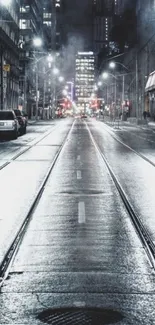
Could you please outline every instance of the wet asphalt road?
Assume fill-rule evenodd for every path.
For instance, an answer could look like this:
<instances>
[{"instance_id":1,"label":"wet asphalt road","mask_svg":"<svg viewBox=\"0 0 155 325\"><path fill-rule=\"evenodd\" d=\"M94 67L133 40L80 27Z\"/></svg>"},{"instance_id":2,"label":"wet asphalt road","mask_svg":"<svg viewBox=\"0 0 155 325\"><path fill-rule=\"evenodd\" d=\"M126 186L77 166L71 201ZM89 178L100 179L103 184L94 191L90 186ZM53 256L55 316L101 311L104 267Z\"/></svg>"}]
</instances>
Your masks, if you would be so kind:
<instances>
[{"instance_id":1,"label":"wet asphalt road","mask_svg":"<svg viewBox=\"0 0 155 325\"><path fill-rule=\"evenodd\" d=\"M125 209L107 169L97 152L89 136L88 127L105 155L130 199L147 226L152 236L154 236L155 222L154 215L154 181L155 173L154 168L112 138L103 123L88 120L87 122L76 120L69 138L49 179L39 203L33 214L32 220L17 255L11 268L9 276L2 289L0 296L1 313L0 318L0 324L43 324L38 318L39 313L49 308L76 307L99 307L120 312L122 319L114 323L122 325L155 325L155 275L131 221ZM27 202L30 202L44 174L55 154L58 147L71 127L72 121L67 119L58 123L58 128L38 144L21 156L0 172L0 185L2 196L1 205L7 196L14 195L11 205L19 199L18 219L16 205L11 213L3 206L5 213L2 220L3 226L5 217L10 223L10 214L12 214L12 228L15 228L26 212ZM135 129L131 135L129 129L113 130L121 138L127 137L127 141L132 142L137 148L153 157L153 150L146 138L140 143L139 136L145 136L143 130L141 133ZM14 173L16 167L22 175L27 167L27 182L23 189L20 193L20 179L17 175L17 184L13 193L13 183L15 179L11 177L12 190L9 190L9 180L6 181L9 169L10 176ZM10 241L10 233L5 225L6 237ZM2 191L2 179L6 184L5 192ZM75 325L75 320L68 323ZM60 321L56 324L66 324ZM153 139L152 132L149 137Z\"/></svg>"}]
</instances>

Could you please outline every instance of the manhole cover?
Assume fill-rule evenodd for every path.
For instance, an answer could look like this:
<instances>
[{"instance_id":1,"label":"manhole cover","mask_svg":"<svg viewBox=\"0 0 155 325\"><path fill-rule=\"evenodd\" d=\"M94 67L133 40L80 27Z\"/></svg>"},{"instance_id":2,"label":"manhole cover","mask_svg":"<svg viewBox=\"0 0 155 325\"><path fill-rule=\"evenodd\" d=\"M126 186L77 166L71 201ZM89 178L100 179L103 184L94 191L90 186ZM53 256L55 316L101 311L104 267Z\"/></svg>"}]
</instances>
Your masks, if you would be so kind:
<instances>
[{"instance_id":1,"label":"manhole cover","mask_svg":"<svg viewBox=\"0 0 155 325\"><path fill-rule=\"evenodd\" d=\"M123 315L117 311L112 310L108 309L100 309L96 308L92 309L86 308L66 308L64 309L48 309L42 312L38 315L38 319L44 323L46 324L59 325L86 325L84 324L91 325L101 325L112 324L117 323L123 319Z\"/></svg>"}]
</instances>

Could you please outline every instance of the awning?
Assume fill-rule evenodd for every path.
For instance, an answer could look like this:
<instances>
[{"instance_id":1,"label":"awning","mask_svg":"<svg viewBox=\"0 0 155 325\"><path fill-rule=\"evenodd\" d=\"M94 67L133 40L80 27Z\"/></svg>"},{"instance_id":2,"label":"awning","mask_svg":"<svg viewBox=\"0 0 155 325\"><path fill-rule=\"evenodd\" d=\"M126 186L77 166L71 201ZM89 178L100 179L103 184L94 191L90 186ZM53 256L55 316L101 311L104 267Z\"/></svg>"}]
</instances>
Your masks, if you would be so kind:
<instances>
[{"instance_id":1,"label":"awning","mask_svg":"<svg viewBox=\"0 0 155 325\"><path fill-rule=\"evenodd\" d=\"M147 81L145 89L145 92L152 91L150 90L155 90L155 71L154 71L151 73L150 74Z\"/></svg>"}]
</instances>

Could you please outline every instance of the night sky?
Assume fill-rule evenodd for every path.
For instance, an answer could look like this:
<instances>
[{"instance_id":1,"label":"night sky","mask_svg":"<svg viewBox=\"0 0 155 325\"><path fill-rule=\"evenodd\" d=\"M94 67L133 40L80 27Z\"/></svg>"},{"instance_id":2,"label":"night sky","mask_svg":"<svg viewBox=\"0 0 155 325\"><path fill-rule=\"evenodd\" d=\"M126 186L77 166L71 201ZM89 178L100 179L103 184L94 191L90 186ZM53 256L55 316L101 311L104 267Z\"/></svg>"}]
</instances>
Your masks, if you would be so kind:
<instances>
[{"instance_id":1,"label":"night sky","mask_svg":"<svg viewBox=\"0 0 155 325\"><path fill-rule=\"evenodd\" d=\"M80 46L88 50L92 48L92 11L91 0L81 0L83 1L75 0L65 0L64 3L65 8L64 19L64 25L67 42L70 42L70 39L72 39L75 37L79 38L78 39L78 44L81 43Z\"/></svg>"},{"instance_id":2,"label":"night sky","mask_svg":"<svg viewBox=\"0 0 155 325\"><path fill-rule=\"evenodd\" d=\"M64 72L69 73L70 75L74 74L75 55L76 55L78 51L93 51L93 32L92 9L92 0L64 0L63 28L63 42L64 44L63 51L65 62ZM135 0L126 0L127 8L131 6L135 3ZM120 31L119 34L120 36Z\"/></svg>"},{"instance_id":3,"label":"night sky","mask_svg":"<svg viewBox=\"0 0 155 325\"><path fill-rule=\"evenodd\" d=\"M63 23L64 43L63 52L65 60L64 73L68 75L68 79L70 79L74 76L75 56L78 51L87 51L92 50L92 13L91 0L64 0L64 8Z\"/></svg>"}]
</instances>

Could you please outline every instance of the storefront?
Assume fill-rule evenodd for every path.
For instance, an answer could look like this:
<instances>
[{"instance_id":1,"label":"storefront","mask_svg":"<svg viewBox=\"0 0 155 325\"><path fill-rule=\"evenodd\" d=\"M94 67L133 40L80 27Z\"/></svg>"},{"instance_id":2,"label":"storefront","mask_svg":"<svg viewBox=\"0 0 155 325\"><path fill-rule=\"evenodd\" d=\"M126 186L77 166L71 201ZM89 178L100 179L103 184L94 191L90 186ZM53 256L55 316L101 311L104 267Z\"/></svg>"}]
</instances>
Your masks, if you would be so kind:
<instances>
[{"instance_id":1,"label":"storefront","mask_svg":"<svg viewBox=\"0 0 155 325\"><path fill-rule=\"evenodd\" d=\"M150 113L150 117L154 120L155 120L155 71L153 71L149 76L146 84L145 91L145 111Z\"/></svg>"}]
</instances>

